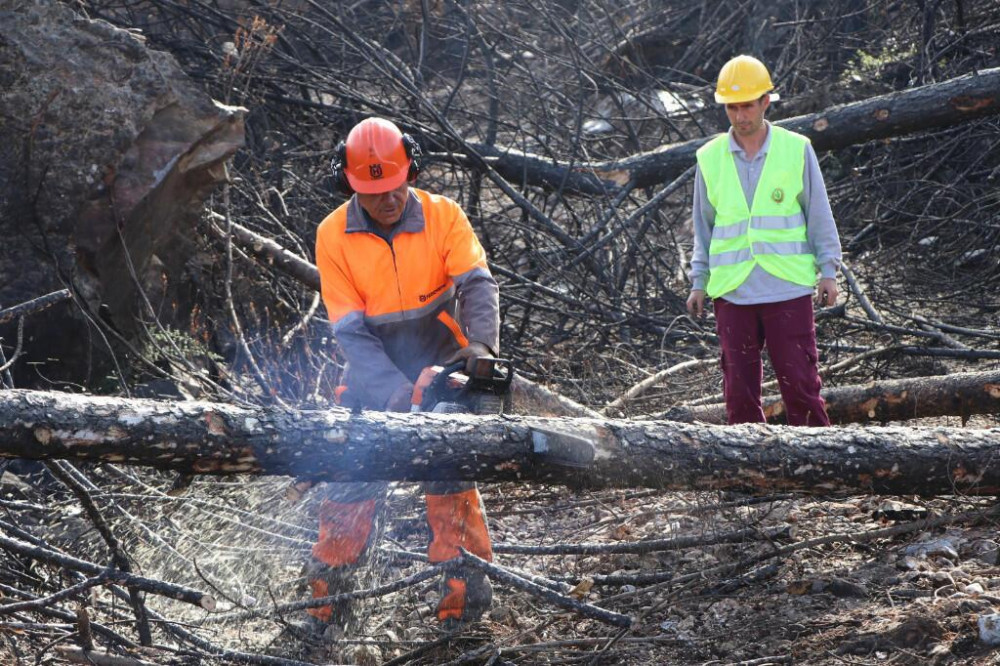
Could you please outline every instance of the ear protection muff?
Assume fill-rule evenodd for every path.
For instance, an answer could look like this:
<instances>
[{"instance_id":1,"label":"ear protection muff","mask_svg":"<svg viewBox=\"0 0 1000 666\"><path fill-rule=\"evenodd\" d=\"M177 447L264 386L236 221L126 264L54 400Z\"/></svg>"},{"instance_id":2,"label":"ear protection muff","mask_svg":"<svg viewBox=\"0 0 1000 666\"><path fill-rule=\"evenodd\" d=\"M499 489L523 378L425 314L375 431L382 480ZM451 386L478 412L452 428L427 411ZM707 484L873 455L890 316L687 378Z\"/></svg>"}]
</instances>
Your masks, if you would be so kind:
<instances>
[{"instance_id":1,"label":"ear protection muff","mask_svg":"<svg viewBox=\"0 0 1000 666\"><path fill-rule=\"evenodd\" d=\"M346 176L347 163L346 150L346 143L342 141L335 146L334 155L331 161L331 168L334 187L338 192L349 196L355 193ZM403 133L402 138L405 153L410 162L407 178L409 182L416 180L422 168L421 162L423 154L419 144L409 133Z\"/></svg>"},{"instance_id":2,"label":"ear protection muff","mask_svg":"<svg viewBox=\"0 0 1000 666\"><path fill-rule=\"evenodd\" d=\"M346 177L346 142L340 141L336 146L334 150L334 156L331 161L331 166L334 189L338 192L349 196L354 194L354 191Z\"/></svg>"},{"instance_id":3,"label":"ear protection muff","mask_svg":"<svg viewBox=\"0 0 1000 666\"><path fill-rule=\"evenodd\" d=\"M409 133L403 133L402 138L405 152L410 161L410 165L407 180L411 182L415 180L418 176L422 167L421 162L423 154L419 144Z\"/></svg>"}]
</instances>

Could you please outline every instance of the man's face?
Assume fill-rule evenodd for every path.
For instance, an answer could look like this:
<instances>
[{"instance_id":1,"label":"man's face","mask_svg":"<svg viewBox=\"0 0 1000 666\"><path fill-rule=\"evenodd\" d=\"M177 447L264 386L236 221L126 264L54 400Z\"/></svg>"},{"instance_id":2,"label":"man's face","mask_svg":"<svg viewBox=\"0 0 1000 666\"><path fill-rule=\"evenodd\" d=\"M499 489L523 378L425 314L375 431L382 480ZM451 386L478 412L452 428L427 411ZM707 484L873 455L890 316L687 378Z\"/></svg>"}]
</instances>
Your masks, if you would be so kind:
<instances>
[{"instance_id":1,"label":"man's face","mask_svg":"<svg viewBox=\"0 0 1000 666\"><path fill-rule=\"evenodd\" d=\"M374 222L382 226L387 227L391 226L398 222L403 212L408 196L409 182L405 182L397 188L384 193L372 194L357 193L356 195L361 206Z\"/></svg>"},{"instance_id":2,"label":"man's face","mask_svg":"<svg viewBox=\"0 0 1000 666\"><path fill-rule=\"evenodd\" d=\"M727 115L737 135L746 137L754 135L764 127L764 114L769 105L769 96L765 95L755 101L726 104L725 106Z\"/></svg>"}]
</instances>

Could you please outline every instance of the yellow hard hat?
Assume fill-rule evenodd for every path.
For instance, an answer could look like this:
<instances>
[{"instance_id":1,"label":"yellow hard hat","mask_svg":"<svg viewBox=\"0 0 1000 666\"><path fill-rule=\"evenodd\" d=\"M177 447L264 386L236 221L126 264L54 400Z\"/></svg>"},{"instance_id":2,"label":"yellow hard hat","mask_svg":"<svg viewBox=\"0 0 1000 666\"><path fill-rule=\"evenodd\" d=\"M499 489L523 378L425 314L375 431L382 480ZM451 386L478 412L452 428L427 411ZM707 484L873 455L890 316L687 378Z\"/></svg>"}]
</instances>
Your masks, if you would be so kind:
<instances>
[{"instance_id":1,"label":"yellow hard hat","mask_svg":"<svg viewBox=\"0 0 1000 666\"><path fill-rule=\"evenodd\" d=\"M756 58L746 55L739 55L725 63L719 74L715 96L716 102L723 104L738 103L756 100L774 88L770 75L765 65ZM777 99L777 94L771 94L772 101Z\"/></svg>"}]
</instances>

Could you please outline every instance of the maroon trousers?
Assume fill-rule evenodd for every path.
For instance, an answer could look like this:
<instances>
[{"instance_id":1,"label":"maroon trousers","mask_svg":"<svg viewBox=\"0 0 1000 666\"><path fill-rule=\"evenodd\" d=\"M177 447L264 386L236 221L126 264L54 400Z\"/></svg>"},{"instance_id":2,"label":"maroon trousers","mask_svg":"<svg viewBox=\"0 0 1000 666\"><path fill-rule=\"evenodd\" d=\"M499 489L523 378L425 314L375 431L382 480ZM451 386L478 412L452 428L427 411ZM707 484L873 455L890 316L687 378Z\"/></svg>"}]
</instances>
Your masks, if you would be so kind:
<instances>
[{"instance_id":1,"label":"maroon trousers","mask_svg":"<svg viewBox=\"0 0 1000 666\"><path fill-rule=\"evenodd\" d=\"M811 296L807 295L787 301L753 305L737 305L720 298L714 300L717 333L720 341L726 410L729 424L756 422L765 422L761 399L763 369L761 351L765 343L779 384L789 425L808 426L829 426L830 422L820 395L821 382L817 370L818 358Z\"/></svg>"}]
</instances>

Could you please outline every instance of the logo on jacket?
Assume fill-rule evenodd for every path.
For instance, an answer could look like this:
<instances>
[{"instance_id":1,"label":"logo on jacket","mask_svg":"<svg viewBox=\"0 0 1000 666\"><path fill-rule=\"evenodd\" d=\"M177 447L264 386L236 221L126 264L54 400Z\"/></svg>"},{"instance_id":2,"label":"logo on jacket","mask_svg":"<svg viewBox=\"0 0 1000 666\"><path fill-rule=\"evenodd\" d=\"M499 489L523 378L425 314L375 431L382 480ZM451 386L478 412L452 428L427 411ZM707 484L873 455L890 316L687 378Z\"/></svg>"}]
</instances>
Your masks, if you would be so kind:
<instances>
[{"instance_id":1,"label":"logo on jacket","mask_svg":"<svg viewBox=\"0 0 1000 666\"><path fill-rule=\"evenodd\" d=\"M426 294L421 294L418 298L419 302L423 303L437 294L442 291L445 287L447 283L444 283L439 286L430 292Z\"/></svg>"},{"instance_id":2,"label":"logo on jacket","mask_svg":"<svg viewBox=\"0 0 1000 666\"><path fill-rule=\"evenodd\" d=\"M785 196L783 191L781 187L775 188L770 197L777 203L781 203Z\"/></svg>"},{"instance_id":3,"label":"logo on jacket","mask_svg":"<svg viewBox=\"0 0 1000 666\"><path fill-rule=\"evenodd\" d=\"M382 163L375 163L369 165L370 177L373 179L382 179L383 175Z\"/></svg>"}]
</instances>

